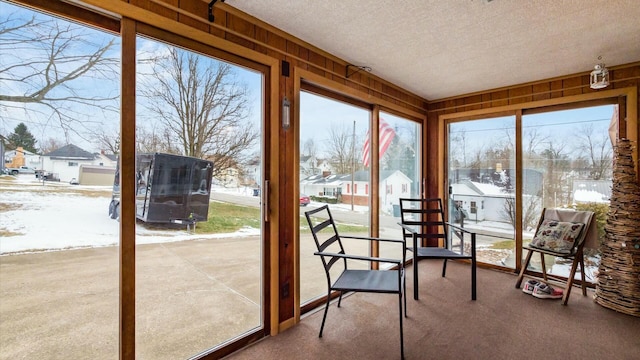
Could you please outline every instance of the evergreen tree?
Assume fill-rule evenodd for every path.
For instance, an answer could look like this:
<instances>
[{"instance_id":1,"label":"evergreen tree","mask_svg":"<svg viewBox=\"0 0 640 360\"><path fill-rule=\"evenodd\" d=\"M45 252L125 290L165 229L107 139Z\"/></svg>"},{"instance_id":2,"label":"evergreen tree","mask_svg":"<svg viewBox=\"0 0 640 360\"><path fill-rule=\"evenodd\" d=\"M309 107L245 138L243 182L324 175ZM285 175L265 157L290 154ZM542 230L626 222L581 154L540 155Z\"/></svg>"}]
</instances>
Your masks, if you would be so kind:
<instances>
[{"instance_id":1,"label":"evergreen tree","mask_svg":"<svg viewBox=\"0 0 640 360\"><path fill-rule=\"evenodd\" d=\"M15 128L13 133L8 136L8 148L15 149L21 147L25 150L30 152L37 153L38 149L35 147L36 143L36 139L34 137L29 131L24 123L19 123Z\"/></svg>"}]
</instances>

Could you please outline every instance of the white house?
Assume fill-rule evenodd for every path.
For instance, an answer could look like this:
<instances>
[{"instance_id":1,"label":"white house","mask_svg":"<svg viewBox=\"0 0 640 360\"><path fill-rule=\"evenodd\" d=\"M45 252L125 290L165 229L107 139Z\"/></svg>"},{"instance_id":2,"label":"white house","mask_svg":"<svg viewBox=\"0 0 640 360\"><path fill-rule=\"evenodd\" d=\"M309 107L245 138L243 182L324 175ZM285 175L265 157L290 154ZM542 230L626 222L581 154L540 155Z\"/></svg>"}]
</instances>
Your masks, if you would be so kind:
<instances>
[{"instance_id":1,"label":"white house","mask_svg":"<svg viewBox=\"0 0 640 360\"><path fill-rule=\"evenodd\" d=\"M469 221L493 221L504 222L509 220L505 216L505 201L513 196L503 191L503 188L492 184L473 182L468 180L464 180L451 186L452 201L466 211Z\"/></svg>"},{"instance_id":2,"label":"white house","mask_svg":"<svg viewBox=\"0 0 640 360\"><path fill-rule=\"evenodd\" d=\"M81 179L80 172L82 167L100 166L107 167L114 172L116 163L115 156L110 156L103 154L95 154L84 150L73 144L69 144L46 154L42 154L42 169L47 172L58 174L60 181L67 182L74 178Z\"/></svg>"},{"instance_id":3,"label":"white house","mask_svg":"<svg viewBox=\"0 0 640 360\"><path fill-rule=\"evenodd\" d=\"M382 212L389 214L399 215L399 199L401 198L416 197L411 195L411 185L413 181L401 171L397 170L382 170L380 174L379 192L380 196L380 208ZM366 185L368 188L368 178ZM360 191L359 189L355 189L356 191ZM394 213L394 205L396 210Z\"/></svg>"},{"instance_id":4,"label":"white house","mask_svg":"<svg viewBox=\"0 0 640 360\"><path fill-rule=\"evenodd\" d=\"M300 181L300 192L309 196L315 196L335 198L339 201L342 199L342 193L343 183L350 180L350 175L331 175L325 176L318 174L316 175L312 175Z\"/></svg>"}]
</instances>

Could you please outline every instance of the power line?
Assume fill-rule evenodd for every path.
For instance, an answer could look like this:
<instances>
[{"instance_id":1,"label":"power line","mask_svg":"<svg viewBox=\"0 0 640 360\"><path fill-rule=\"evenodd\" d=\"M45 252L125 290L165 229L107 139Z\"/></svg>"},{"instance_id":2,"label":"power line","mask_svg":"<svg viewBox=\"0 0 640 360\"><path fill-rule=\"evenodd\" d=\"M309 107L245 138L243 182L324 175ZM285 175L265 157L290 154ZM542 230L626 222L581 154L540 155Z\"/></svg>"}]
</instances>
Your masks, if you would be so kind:
<instances>
[{"instance_id":1,"label":"power line","mask_svg":"<svg viewBox=\"0 0 640 360\"><path fill-rule=\"evenodd\" d=\"M554 126L567 125L583 123L610 121L611 119L603 118L605 119L595 119L575 121L563 122L559 123L543 124L539 124L533 125L523 126L523 128L528 128L548 126ZM487 131L506 130L515 129L515 127L503 127L499 128L495 128L481 129L469 130L463 129L455 131L450 131L450 133L473 132L483 132Z\"/></svg>"}]
</instances>

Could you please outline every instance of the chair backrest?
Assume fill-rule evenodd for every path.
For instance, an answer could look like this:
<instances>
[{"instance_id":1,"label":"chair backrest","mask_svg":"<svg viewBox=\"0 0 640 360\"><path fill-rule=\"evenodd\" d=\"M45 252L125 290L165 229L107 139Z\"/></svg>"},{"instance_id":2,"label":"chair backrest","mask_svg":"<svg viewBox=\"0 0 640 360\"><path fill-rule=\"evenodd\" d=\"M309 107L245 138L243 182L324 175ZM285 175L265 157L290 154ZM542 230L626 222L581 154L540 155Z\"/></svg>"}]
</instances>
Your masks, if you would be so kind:
<instances>
[{"instance_id":1,"label":"chair backrest","mask_svg":"<svg viewBox=\"0 0 640 360\"><path fill-rule=\"evenodd\" d=\"M305 216L308 223L317 248L318 252L329 252L339 254L346 254L336 226L327 204L322 207L305 212ZM347 269L347 259L334 256L326 256L320 255L327 277L330 283L330 271L333 265L338 261L343 260L344 269Z\"/></svg>"},{"instance_id":2,"label":"chair backrest","mask_svg":"<svg viewBox=\"0 0 640 360\"><path fill-rule=\"evenodd\" d=\"M427 241L422 241L422 246L437 246L449 248L449 241L444 216L442 200L439 198L400 198L400 202L401 224L422 227L419 236L417 237ZM403 235L406 240L414 235L405 230L403 230ZM442 238L442 245L440 240Z\"/></svg>"},{"instance_id":3,"label":"chair backrest","mask_svg":"<svg viewBox=\"0 0 640 360\"><path fill-rule=\"evenodd\" d=\"M568 209L544 208L541 215L536 231L536 234L544 220L554 220L564 222L581 223L585 225L574 242L569 255L574 255L580 247L584 246L586 238L591 238L595 236L595 241L597 241L597 226L593 220L594 212L590 211L577 211Z\"/></svg>"}]
</instances>

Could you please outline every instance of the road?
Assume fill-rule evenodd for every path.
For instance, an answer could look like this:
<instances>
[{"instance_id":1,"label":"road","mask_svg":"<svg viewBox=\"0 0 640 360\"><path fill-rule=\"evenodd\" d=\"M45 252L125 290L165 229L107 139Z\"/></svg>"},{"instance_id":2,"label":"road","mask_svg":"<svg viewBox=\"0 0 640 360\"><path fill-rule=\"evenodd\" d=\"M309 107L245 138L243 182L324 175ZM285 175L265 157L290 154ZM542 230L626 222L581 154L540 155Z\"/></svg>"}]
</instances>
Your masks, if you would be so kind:
<instances>
[{"instance_id":1,"label":"road","mask_svg":"<svg viewBox=\"0 0 640 360\"><path fill-rule=\"evenodd\" d=\"M245 206L251 206L258 207L260 204L260 197L256 196L246 196L212 191L211 198L213 200L232 203ZM368 223L368 219L369 213L339 209L332 210L332 214L335 220L343 223L362 224ZM383 231L380 232L390 234L400 230L398 224L400 219L396 217L386 215L382 215L379 220L380 226ZM504 239L498 239L494 237L478 234L476 238L477 246L484 245L488 245ZM315 208L319 205L312 203L306 207L301 207L301 214L305 211Z\"/></svg>"}]
</instances>

